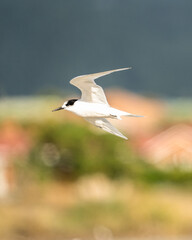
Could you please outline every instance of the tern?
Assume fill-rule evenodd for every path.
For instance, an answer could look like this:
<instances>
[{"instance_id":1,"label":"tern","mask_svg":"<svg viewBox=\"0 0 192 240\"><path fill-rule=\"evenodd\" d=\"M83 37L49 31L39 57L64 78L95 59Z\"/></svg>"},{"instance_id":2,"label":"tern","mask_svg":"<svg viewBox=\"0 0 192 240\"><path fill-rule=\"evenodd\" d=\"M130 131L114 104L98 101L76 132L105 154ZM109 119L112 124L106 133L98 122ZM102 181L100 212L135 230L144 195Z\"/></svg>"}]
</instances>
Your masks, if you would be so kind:
<instances>
[{"instance_id":1,"label":"tern","mask_svg":"<svg viewBox=\"0 0 192 240\"><path fill-rule=\"evenodd\" d=\"M70 83L80 89L82 95L80 99L71 99L65 102L62 106L55 109L52 111L67 110L76 114L82 117L87 121L92 124L108 132L124 139L129 139L116 129L107 119L116 119L121 120L121 116L136 117L144 117L142 116L133 114L123 111L114 108L109 105L104 92L101 86L100 86L95 83L95 79L96 79L109 74L120 71L131 69L130 67L128 68L124 68L118 69L102 72L91 74L78 76L72 79Z\"/></svg>"}]
</instances>

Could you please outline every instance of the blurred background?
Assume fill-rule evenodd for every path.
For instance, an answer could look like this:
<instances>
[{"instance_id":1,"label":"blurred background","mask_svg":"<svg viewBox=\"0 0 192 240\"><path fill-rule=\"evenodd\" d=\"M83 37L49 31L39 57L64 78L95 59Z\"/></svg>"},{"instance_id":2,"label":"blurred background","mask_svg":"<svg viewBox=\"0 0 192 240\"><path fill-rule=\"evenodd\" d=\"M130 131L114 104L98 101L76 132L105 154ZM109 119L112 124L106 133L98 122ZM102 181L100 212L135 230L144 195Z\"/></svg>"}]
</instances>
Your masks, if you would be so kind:
<instances>
[{"instance_id":1,"label":"blurred background","mask_svg":"<svg viewBox=\"0 0 192 240\"><path fill-rule=\"evenodd\" d=\"M144 0L129 0L125 1L105 0L58 0L54 1L48 0L0 0L0 7L0 165L0 238L5 240L46 239L84 239L109 240L122 238L129 239L191 239L192 235L192 101L191 63L192 59L192 13L192 2L188 0ZM97 81L105 90L110 105L125 111L146 116L141 119L125 118L121 121L113 120L113 124L121 130L130 140L126 141L97 129L73 114L63 111L52 113L51 110L61 105L65 100L80 96L79 90L69 84L70 79L79 75L104 71L123 67L133 67L130 70L113 74L102 78Z\"/></svg>"}]
</instances>

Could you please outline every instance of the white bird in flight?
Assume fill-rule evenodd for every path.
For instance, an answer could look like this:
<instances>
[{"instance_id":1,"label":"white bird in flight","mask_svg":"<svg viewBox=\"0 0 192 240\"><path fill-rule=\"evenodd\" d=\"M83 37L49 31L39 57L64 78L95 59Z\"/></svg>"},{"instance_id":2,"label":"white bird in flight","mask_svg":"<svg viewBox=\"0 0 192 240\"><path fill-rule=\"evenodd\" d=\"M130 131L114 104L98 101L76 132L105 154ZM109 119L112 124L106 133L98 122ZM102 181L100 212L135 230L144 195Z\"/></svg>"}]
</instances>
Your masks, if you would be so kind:
<instances>
[{"instance_id":1,"label":"white bird in flight","mask_svg":"<svg viewBox=\"0 0 192 240\"><path fill-rule=\"evenodd\" d=\"M100 77L110 74L114 72L127 70L132 68L120 68L122 69L117 69L98 73L78 76L72 79L70 83L80 89L82 95L80 99L72 99L65 102L62 106L52 111L56 111L64 109L74 113L82 117L87 121L96 126L110 133L125 139L129 139L116 129L106 118L117 119L121 120L121 116L136 117L142 117L142 116L129 113L113 108L108 104L103 88L96 84L94 80Z\"/></svg>"}]
</instances>

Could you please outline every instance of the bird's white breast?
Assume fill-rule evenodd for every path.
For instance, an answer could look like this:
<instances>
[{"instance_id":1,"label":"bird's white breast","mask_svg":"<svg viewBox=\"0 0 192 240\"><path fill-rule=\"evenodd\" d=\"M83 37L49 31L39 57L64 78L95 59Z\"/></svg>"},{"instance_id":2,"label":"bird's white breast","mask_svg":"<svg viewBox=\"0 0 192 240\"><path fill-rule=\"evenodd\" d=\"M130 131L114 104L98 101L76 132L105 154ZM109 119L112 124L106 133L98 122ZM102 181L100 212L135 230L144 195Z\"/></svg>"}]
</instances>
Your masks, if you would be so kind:
<instances>
[{"instance_id":1,"label":"bird's white breast","mask_svg":"<svg viewBox=\"0 0 192 240\"><path fill-rule=\"evenodd\" d=\"M74 105L67 109L68 110L82 117L108 117L110 114L110 107L106 104L92 103L86 102L79 100L74 104Z\"/></svg>"}]
</instances>

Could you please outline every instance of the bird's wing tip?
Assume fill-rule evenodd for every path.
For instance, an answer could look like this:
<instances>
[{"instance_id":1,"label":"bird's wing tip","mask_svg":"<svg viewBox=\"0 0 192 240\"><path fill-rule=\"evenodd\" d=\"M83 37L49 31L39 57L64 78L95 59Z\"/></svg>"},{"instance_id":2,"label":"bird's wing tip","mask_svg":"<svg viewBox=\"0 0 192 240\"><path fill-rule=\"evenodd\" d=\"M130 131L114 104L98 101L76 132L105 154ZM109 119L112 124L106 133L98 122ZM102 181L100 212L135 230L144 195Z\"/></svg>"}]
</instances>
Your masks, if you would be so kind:
<instances>
[{"instance_id":1,"label":"bird's wing tip","mask_svg":"<svg viewBox=\"0 0 192 240\"><path fill-rule=\"evenodd\" d=\"M128 138L126 136L122 135L116 135L122 138L123 139L128 140Z\"/></svg>"},{"instance_id":2,"label":"bird's wing tip","mask_svg":"<svg viewBox=\"0 0 192 240\"><path fill-rule=\"evenodd\" d=\"M132 67L127 67L123 68L117 69L117 71L120 71L132 69Z\"/></svg>"}]
</instances>

